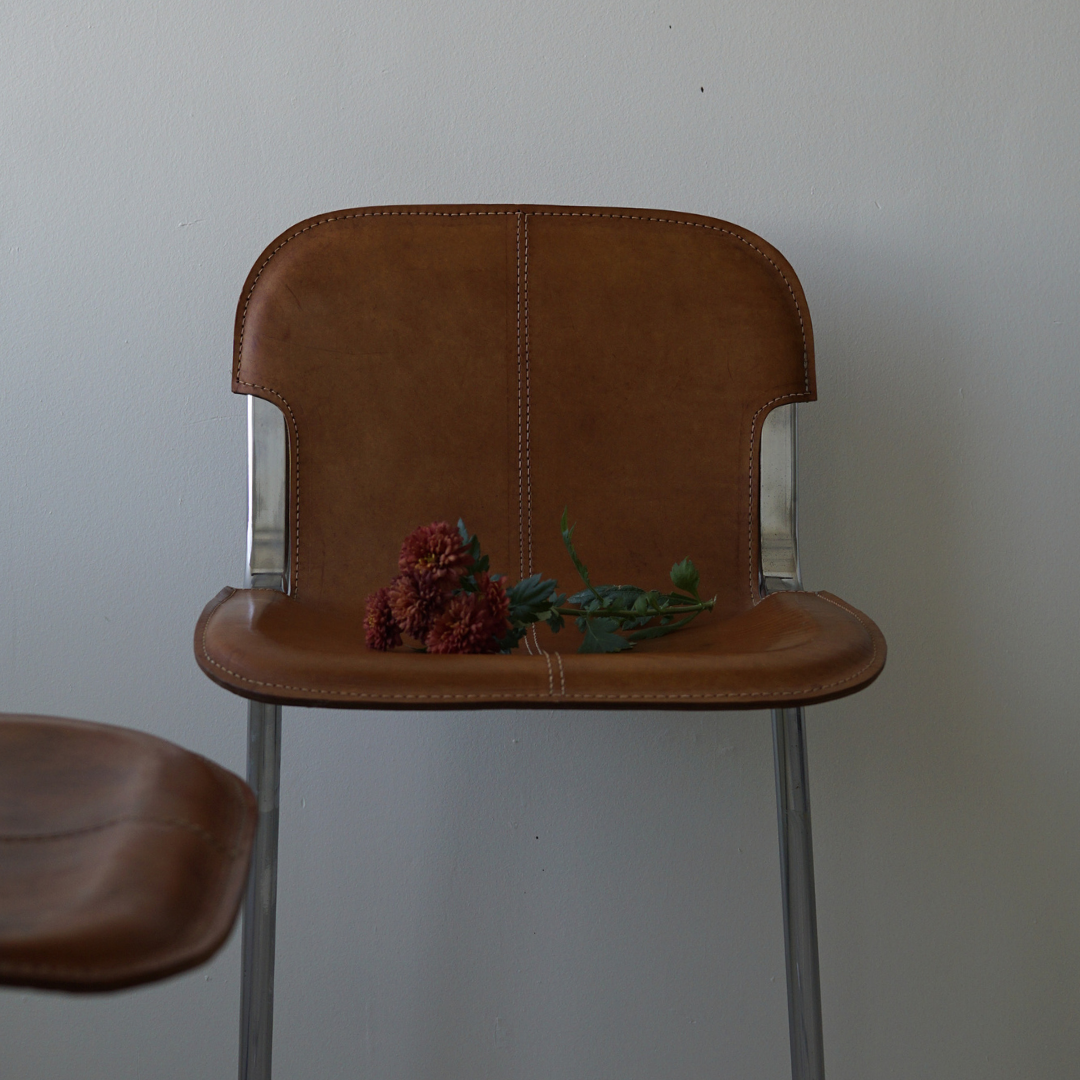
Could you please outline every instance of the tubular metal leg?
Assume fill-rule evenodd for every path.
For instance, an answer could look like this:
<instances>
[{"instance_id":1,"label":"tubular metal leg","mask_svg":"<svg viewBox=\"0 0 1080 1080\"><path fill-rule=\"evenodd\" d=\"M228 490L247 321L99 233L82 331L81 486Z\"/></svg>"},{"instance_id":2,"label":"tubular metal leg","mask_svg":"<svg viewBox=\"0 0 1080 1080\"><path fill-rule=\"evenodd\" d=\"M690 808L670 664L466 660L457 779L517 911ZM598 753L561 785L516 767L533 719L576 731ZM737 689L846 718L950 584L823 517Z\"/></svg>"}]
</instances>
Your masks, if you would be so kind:
<instances>
[{"instance_id":1,"label":"tubular metal leg","mask_svg":"<svg viewBox=\"0 0 1080 1080\"><path fill-rule=\"evenodd\" d=\"M789 1025L793 1080L824 1080L824 1064L811 826L803 708L772 709L784 923Z\"/></svg>"},{"instance_id":2,"label":"tubular metal leg","mask_svg":"<svg viewBox=\"0 0 1080 1080\"><path fill-rule=\"evenodd\" d=\"M280 764L281 706L250 701L249 705L247 778L258 799L259 819L243 911L240 1051L238 1080L270 1080L272 1045Z\"/></svg>"}]
</instances>

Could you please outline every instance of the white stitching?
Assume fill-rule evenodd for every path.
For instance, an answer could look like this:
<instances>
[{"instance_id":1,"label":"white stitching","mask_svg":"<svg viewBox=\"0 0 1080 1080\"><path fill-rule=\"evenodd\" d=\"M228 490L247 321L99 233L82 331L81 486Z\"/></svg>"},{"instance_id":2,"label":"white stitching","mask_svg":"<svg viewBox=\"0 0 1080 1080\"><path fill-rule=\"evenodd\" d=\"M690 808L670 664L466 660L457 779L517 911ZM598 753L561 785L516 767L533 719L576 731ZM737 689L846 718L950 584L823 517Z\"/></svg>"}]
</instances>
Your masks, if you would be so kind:
<instances>
[{"instance_id":1,"label":"white stitching","mask_svg":"<svg viewBox=\"0 0 1080 1080\"><path fill-rule=\"evenodd\" d=\"M523 423L522 354L522 286L521 247L523 214L518 211L516 225L516 321L517 397L518 488L519 518L519 580L525 578L525 536L523 447L524 427ZM523 639L527 654L533 655L527 633Z\"/></svg>"},{"instance_id":2,"label":"white stitching","mask_svg":"<svg viewBox=\"0 0 1080 1080\"><path fill-rule=\"evenodd\" d=\"M560 679L560 692L562 696L566 696L566 691L565 674L563 664L560 653L556 650L555 655L558 664Z\"/></svg>"},{"instance_id":3,"label":"white stitching","mask_svg":"<svg viewBox=\"0 0 1080 1080\"><path fill-rule=\"evenodd\" d=\"M549 654L546 651L542 653L546 662L548 674L548 692L549 696L554 696L554 692L553 671Z\"/></svg>"},{"instance_id":4,"label":"white stitching","mask_svg":"<svg viewBox=\"0 0 1080 1080\"><path fill-rule=\"evenodd\" d=\"M374 700L476 700L541 699L548 695L535 691L502 691L496 694L470 693L442 694L416 694L334 690L275 683L249 678L219 664L209 654L206 639L209 623L214 614L237 590L228 587L228 593L206 617L201 640L203 655L209 664L242 683L277 690L287 690L333 697ZM854 674L829 683L785 691L627 694L610 694L566 693L564 681L562 695L570 700L627 700L643 702L674 700L745 700L763 698L773 699L805 696L853 683L876 663L876 640L859 613L817 592L819 598L855 616L871 638L872 658ZM556 653L561 670L561 657Z\"/></svg>"},{"instance_id":5,"label":"white stitching","mask_svg":"<svg viewBox=\"0 0 1080 1080\"><path fill-rule=\"evenodd\" d=\"M516 216L524 223L525 245L525 285L526 473L528 487L530 574L532 570L531 505L531 476L529 455L528 285L528 242L527 221L529 214L523 211L400 211L394 210L334 215L312 222L288 236L270 252L259 267L245 298L238 338L235 377L239 385L256 386L240 379L247 311L255 288L265 268L278 251L293 239L320 225L344 220L383 217L429 217ZM804 393L810 394L808 345L804 318L795 290L780 267L767 253L735 230L683 219L583 211L534 211L533 216L556 217L575 217L638 221L689 226L717 232L738 239L770 264L787 287L796 309L803 345ZM749 585L751 604L756 605L762 597L756 595L753 553L753 451L756 421L762 411L781 400L796 400L800 395L790 394L773 399L758 410L752 421L749 490L748 546L749 550ZM296 446L295 491L296 537L292 591L296 595L299 578L300 523L299 504L299 434L291 408L279 393L260 386L286 404L293 421ZM519 267L519 501L521 488L520 479L520 271Z\"/></svg>"},{"instance_id":6,"label":"white stitching","mask_svg":"<svg viewBox=\"0 0 1080 1080\"><path fill-rule=\"evenodd\" d=\"M521 238L522 216L519 212L517 216L516 241L516 330L517 352L517 411L518 431L517 435L518 453L519 549L519 578L524 578L524 501L523 456L522 387L522 333L521 284Z\"/></svg>"},{"instance_id":7,"label":"white stitching","mask_svg":"<svg viewBox=\"0 0 1080 1080\"><path fill-rule=\"evenodd\" d=\"M524 287L524 362L525 384L525 468L527 500L528 574L534 574L533 559L532 481L531 466L531 379L529 321L529 252L528 213L522 216L524 247L523 281ZM534 641L539 645L534 628Z\"/></svg>"}]
</instances>

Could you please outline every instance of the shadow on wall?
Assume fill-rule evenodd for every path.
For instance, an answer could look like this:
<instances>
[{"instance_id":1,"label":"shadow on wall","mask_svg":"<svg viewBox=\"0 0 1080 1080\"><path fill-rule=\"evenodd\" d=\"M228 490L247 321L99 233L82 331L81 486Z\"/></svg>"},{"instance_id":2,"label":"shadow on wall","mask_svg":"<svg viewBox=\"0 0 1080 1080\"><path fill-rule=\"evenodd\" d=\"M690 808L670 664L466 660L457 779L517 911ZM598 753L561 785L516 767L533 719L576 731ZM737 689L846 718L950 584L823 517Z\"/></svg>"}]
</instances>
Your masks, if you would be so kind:
<instances>
[{"instance_id":1,"label":"shadow on wall","mask_svg":"<svg viewBox=\"0 0 1080 1080\"><path fill-rule=\"evenodd\" d=\"M811 710L810 742L827 1055L837 1077L1000 1077L1069 1075L1080 1049L1078 1028L1080 932L1075 899L1080 893L1075 717L1080 688L1069 651L1076 640L1077 585L1061 581L1053 550L1055 532L1076 532L1046 479L1065 448L1052 440L1056 403L1045 398L1039 358L1016 347L1018 311L983 310L983 299L957 282L936 282L898 258L888 267L896 281L868 273L812 282L820 401L801 410L802 562L807 587L833 590L874 616L890 644L887 671L865 694Z\"/></svg>"}]
</instances>

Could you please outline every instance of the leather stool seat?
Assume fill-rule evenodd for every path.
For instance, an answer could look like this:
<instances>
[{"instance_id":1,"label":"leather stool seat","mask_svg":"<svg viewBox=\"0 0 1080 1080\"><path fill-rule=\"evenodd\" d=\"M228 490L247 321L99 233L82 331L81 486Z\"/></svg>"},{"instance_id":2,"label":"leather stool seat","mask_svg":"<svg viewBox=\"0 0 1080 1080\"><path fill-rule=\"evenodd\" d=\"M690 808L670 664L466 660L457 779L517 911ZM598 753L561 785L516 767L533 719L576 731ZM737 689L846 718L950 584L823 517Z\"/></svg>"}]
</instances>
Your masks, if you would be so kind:
<instances>
[{"instance_id":1,"label":"leather stool seat","mask_svg":"<svg viewBox=\"0 0 1080 1080\"><path fill-rule=\"evenodd\" d=\"M787 706L823 701L859 690L879 675L887 651L880 631L869 618L827 593L787 592L770 595L753 608L732 615L706 614L676 635L638 644L632 652L613 656L575 653L582 636L572 627L519 646L516 655L433 656L408 651L376 652L365 648L362 612L318 607L273 590L226 588L206 607L195 631L195 652L200 667L212 680L242 696L282 704L393 708L513 706L728 708Z\"/></svg>"},{"instance_id":2,"label":"leather stool seat","mask_svg":"<svg viewBox=\"0 0 1080 1080\"><path fill-rule=\"evenodd\" d=\"M0 715L0 983L75 991L111 990L162 978L202 963L223 943L233 925L244 888L256 820L255 798L240 779L208 760L145 733L98 724L50 717Z\"/></svg>"}]
</instances>

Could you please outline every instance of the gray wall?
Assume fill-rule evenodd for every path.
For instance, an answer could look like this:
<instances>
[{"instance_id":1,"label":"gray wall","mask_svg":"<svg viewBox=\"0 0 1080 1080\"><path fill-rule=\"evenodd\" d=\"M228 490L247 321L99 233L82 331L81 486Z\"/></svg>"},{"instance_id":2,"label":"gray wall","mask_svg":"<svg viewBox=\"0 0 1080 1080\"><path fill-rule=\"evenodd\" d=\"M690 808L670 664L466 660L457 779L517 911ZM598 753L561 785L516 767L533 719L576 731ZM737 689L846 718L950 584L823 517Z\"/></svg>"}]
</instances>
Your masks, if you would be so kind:
<instances>
[{"instance_id":1,"label":"gray wall","mask_svg":"<svg viewBox=\"0 0 1080 1080\"><path fill-rule=\"evenodd\" d=\"M803 280L816 326L820 402L802 410L804 576L870 612L890 640L889 668L866 694L812 710L809 718L827 1059L832 1080L1068 1078L1080 1057L1077 641L1080 601L1074 565L1080 517L1077 332L1080 133L1080 6L1066 2L648 2L174 2L20 0L0 13L0 340L3 422L0 426L0 707L108 720L157 732L242 771L244 706L195 670L190 637L198 610L225 583L241 583L244 521L244 404L228 392L232 312L247 269L265 243L298 218L346 206L409 201L535 201L658 207L718 215L757 231L784 251ZM756 714L361 714L285 711L276 1077L543 1080L785 1076L787 1043L768 718ZM89 1000L0 992L0 1077L215 1078L233 1075L239 964L236 938L210 966L158 987Z\"/></svg>"}]
</instances>

